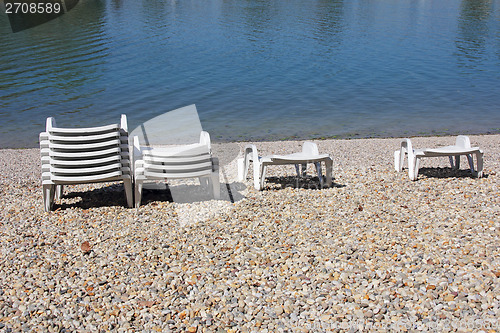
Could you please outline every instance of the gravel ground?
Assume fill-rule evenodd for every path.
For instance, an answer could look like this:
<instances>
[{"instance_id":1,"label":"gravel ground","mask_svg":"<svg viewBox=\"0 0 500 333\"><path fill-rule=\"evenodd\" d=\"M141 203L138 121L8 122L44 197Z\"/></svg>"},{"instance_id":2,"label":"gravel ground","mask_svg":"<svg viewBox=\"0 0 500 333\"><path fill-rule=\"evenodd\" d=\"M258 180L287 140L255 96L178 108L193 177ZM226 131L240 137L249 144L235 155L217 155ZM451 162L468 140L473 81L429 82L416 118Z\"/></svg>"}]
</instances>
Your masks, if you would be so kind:
<instances>
[{"instance_id":1,"label":"gravel ground","mask_svg":"<svg viewBox=\"0 0 500 333\"><path fill-rule=\"evenodd\" d=\"M0 331L94 332L98 331L223 332L435 331L500 332L500 196L498 172L500 168L500 135L470 136L472 144L485 150L483 179L472 178L464 157L460 171L450 169L446 158L423 159L418 181L410 181L406 172L396 173L393 167L393 152L399 145L399 139L317 140L320 152L329 152L333 159L334 187L319 190L317 176L296 180L292 166L269 167L265 191L254 191L250 178L243 184L234 181L235 170L233 158L244 143L214 145L214 150L226 166L222 186L226 191L224 200L209 200L194 182L186 184L185 196L173 203L167 191L146 191L140 209L127 209L121 183L68 186L52 213L43 212L40 178L39 149L0 150ZM301 141L256 143L262 154L300 151ZM453 137L412 138L416 148L441 146L454 143Z\"/></svg>"}]
</instances>

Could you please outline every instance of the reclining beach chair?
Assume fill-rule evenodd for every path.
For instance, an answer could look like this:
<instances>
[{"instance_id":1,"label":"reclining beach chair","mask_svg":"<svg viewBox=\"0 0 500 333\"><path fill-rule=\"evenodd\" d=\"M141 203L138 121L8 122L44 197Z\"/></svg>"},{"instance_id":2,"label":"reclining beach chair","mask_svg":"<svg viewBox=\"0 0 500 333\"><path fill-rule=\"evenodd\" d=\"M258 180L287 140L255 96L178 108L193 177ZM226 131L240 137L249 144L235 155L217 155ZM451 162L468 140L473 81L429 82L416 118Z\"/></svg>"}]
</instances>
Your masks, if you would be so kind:
<instances>
[{"instance_id":1,"label":"reclining beach chair","mask_svg":"<svg viewBox=\"0 0 500 333\"><path fill-rule=\"evenodd\" d=\"M219 165L218 158L212 157L211 150L211 146L209 133L202 131L200 134L200 139L199 143L192 144L173 147L155 147L141 146L138 137L134 136L133 144L134 146L134 170L135 192L135 206L137 209L140 205L142 197L143 183L150 180L162 180L188 178L200 178L200 184L211 183L213 197L219 200L220 196Z\"/></svg>"},{"instance_id":2,"label":"reclining beach chair","mask_svg":"<svg viewBox=\"0 0 500 333\"><path fill-rule=\"evenodd\" d=\"M401 172L403 167L404 157L408 156L408 173L411 180L416 180L418 176L419 166L420 159L426 157L437 157L448 156L452 168L456 169L460 169L460 155L466 155L472 175L481 178L483 173L483 151L476 147L471 147L470 141L467 136L460 135L457 136L455 145L431 149L427 148L423 149L413 149L411 140L406 138L402 140L400 149L395 151L394 155L395 165L395 170ZM473 155L476 155L477 166L477 170L474 169Z\"/></svg>"},{"instance_id":3,"label":"reclining beach chair","mask_svg":"<svg viewBox=\"0 0 500 333\"><path fill-rule=\"evenodd\" d=\"M258 152L256 146L252 144L246 146L243 158L238 159L238 177L239 181L246 180L248 173L249 163L252 162L254 170L254 188L258 190L263 190L266 172L269 165L282 165L291 164L295 165L297 176L302 177L306 176L307 163L314 163L316 167L321 189L325 183L322 175L321 166L321 162L325 163L326 173L325 171L326 185L330 186L332 182L332 160L329 154L319 154L317 145L312 142L303 142L302 152L285 155L272 155L262 157L258 156ZM303 170L298 170L300 166Z\"/></svg>"},{"instance_id":4,"label":"reclining beach chair","mask_svg":"<svg viewBox=\"0 0 500 333\"><path fill-rule=\"evenodd\" d=\"M44 206L46 211L51 211L55 199L60 199L63 185L104 182L123 181L128 206L132 207L133 202L132 179L129 154L127 120L126 115L121 115L121 124L87 128L57 128L55 119L51 117L47 118L45 132L40 133L40 141Z\"/></svg>"}]
</instances>

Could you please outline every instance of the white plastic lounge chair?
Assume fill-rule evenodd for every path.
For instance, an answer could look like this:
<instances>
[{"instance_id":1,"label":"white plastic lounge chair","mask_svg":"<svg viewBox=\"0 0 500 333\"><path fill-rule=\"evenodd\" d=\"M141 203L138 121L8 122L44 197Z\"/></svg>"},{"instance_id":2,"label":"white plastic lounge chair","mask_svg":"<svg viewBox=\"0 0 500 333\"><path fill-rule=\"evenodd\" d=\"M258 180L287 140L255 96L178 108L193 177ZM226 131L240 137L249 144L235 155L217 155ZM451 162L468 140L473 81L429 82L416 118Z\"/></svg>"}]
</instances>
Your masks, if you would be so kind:
<instances>
[{"instance_id":1,"label":"white plastic lounge chair","mask_svg":"<svg viewBox=\"0 0 500 333\"><path fill-rule=\"evenodd\" d=\"M431 149L427 148L423 149L413 149L411 140L406 138L402 140L400 149L395 151L394 155L395 163L395 170L401 173L403 166L405 154L408 156L408 173L411 180L416 180L418 176L419 166L420 159L426 157L437 157L448 156L452 168L459 169L460 167L460 156L464 155L467 157L472 174L481 179L483 172L483 151L476 147L471 147L469 138L466 136L460 135L457 136L455 145ZM477 170L474 169L473 155L476 155L477 166Z\"/></svg>"},{"instance_id":2,"label":"white plastic lounge chair","mask_svg":"<svg viewBox=\"0 0 500 333\"><path fill-rule=\"evenodd\" d=\"M307 163L314 163L316 167L321 188L325 185L321 170L321 162L325 162L326 172L326 185L330 187L332 180L332 160L328 154L319 154L317 145L312 142L303 142L302 152L285 155L274 155L259 157L256 146L252 144L246 146L243 158L238 159L238 177L239 181L245 180L248 174L249 162L253 162L254 172L254 188L258 190L263 190L266 172L269 165L277 165L294 164L297 172L297 177L306 176ZM302 166L302 173L299 169L299 165Z\"/></svg>"},{"instance_id":3,"label":"white plastic lounge chair","mask_svg":"<svg viewBox=\"0 0 500 333\"><path fill-rule=\"evenodd\" d=\"M134 170L135 192L135 207L138 208L141 202L142 196L143 183L148 180L160 180L188 178L199 178L201 183L211 183L213 195L216 199L220 199L219 163L217 158L211 156L211 152L210 135L203 130L200 134L200 143L186 145L175 147L156 147L140 146L138 137L134 135Z\"/></svg>"},{"instance_id":4,"label":"white plastic lounge chair","mask_svg":"<svg viewBox=\"0 0 500 333\"><path fill-rule=\"evenodd\" d=\"M132 208L133 200L132 181L129 154L127 120L126 115L121 115L121 124L116 124L98 127L86 128L57 128L55 119L51 117L47 118L45 132L40 133L40 142L42 169L42 180L44 205L46 212L51 210L55 199L60 199L63 185L119 181L123 181L128 206Z\"/></svg>"}]
</instances>

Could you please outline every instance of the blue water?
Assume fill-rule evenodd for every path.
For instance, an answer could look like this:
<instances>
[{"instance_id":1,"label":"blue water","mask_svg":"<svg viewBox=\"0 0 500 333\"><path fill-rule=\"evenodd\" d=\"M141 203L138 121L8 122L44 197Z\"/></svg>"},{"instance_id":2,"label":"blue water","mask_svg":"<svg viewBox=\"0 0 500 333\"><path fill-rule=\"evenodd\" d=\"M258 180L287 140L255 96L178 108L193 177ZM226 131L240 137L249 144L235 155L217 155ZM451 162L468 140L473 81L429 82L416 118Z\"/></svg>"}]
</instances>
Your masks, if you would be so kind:
<instances>
[{"instance_id":1,"label":"blue water","mask_svg":"<svg viewBox=\"0 0 500 333\"><path fill-rule=\"evenodd\" d=\"M362 0L346 1L308 0L215 0L211 1L141 0L81 0L73 10L53 21L18 33L12 33L6 15L0 12L0 147L34 147L47 117L54 116L60 126L93 126L118 122L120 113L127 113L130 129L169 110L196 103L203 126L215 140L268 140L292 138L351 137L375 137L470 133L500 133L500 0L465 0L461 1L431 0Z\"/></svg>"}]
</instances>

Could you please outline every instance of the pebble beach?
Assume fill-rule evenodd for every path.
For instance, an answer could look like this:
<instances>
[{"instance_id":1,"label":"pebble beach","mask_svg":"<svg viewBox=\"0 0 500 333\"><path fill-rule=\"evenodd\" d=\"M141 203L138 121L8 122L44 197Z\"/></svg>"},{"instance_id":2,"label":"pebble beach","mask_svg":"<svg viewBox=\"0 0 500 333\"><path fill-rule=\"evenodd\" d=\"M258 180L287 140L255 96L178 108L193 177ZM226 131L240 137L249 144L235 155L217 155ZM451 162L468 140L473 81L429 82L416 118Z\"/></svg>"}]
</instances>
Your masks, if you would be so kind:
<instances>
[{"instance_id":1,"label":"pebble beach","mask_svg":"<svg viewBox=\"0 0 500 333\"><path fill-rule=\"evenodd\" d=\"M214 144L214 153L226 161L221 186L233 190L224 200L208 200L195 189L189 199L173 202L166 191L148 191L139 209L127 208L122 183L67 186L52 212L43 212L39 149L0 149L0 332L355 332L359 331L500 332L500 135L470 135L471 144L484 150L484 178L473 178L463 156L461 170L451 170L447 158L423 158L418 181L410 181L406 168L401 174L394 170L393 152L399 147L400 139L316 140L320 153L329 153L333 160L334 185L321 190L312 166L306 178L296 179L294 166L273 166L269 168L264 191L255 191L251 177L242 183L237 183L234 157L247 143ZM255 142L261 155L300 152L302 141ZM411 139L415 148L446 146L454 143L455 137L416 137Z\"/></svg>"}]
</instances>

